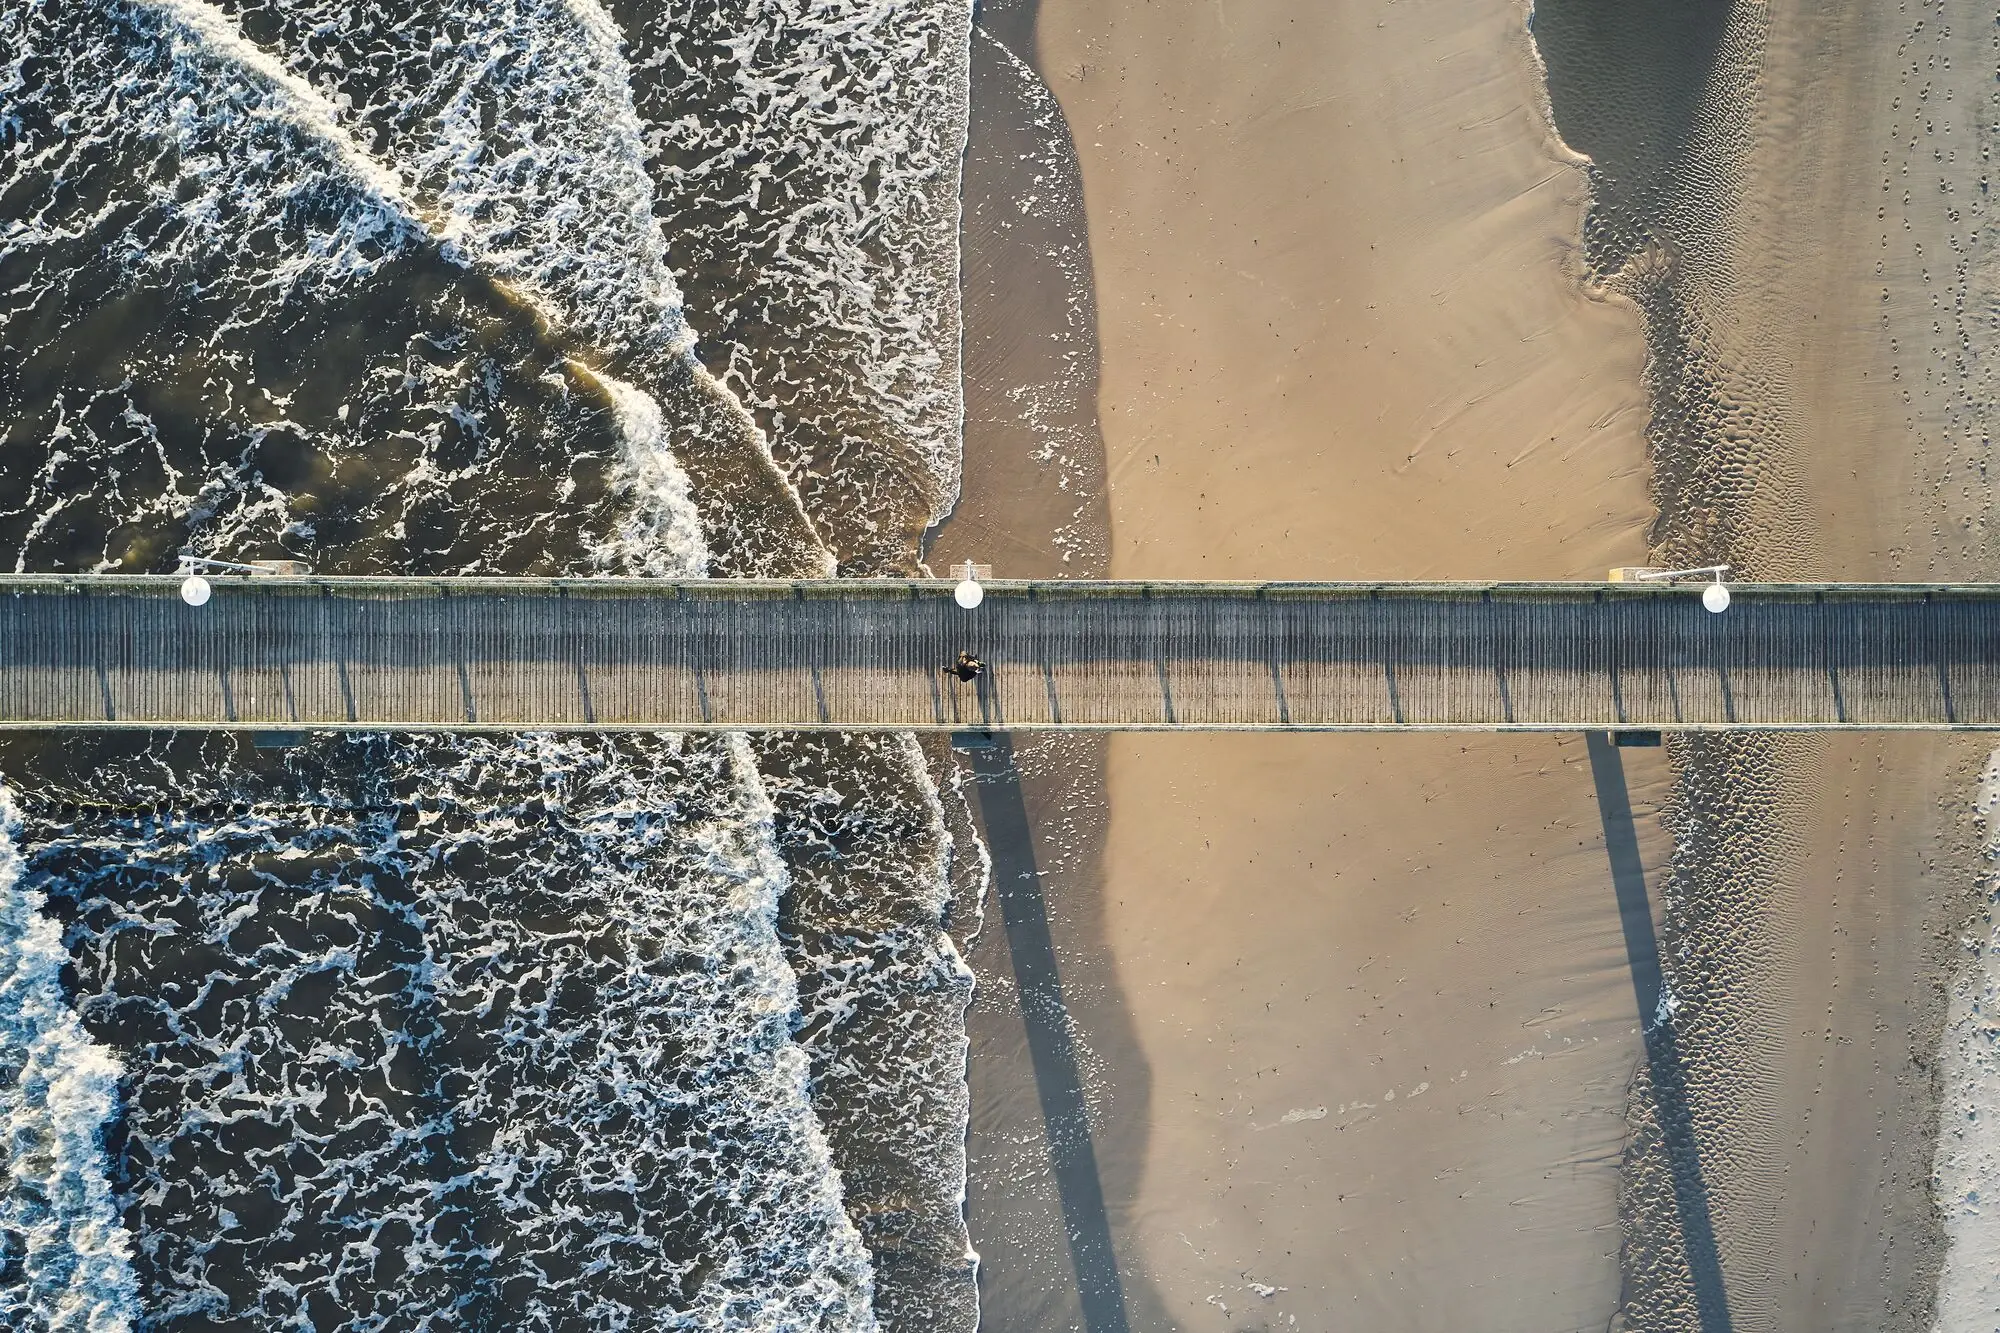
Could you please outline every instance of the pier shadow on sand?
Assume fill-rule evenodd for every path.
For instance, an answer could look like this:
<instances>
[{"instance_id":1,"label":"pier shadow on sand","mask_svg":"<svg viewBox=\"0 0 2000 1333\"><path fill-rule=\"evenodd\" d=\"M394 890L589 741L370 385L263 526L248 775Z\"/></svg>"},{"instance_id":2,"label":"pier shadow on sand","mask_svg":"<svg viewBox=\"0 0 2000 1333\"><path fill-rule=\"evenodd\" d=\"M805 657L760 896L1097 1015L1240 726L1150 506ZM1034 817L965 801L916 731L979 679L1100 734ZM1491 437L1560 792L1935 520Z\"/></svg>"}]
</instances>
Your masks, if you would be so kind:
<instances>
[{"instance_id":1,"label":"pier shadow on sand","mask_svg":"<svg viewBox=\"0 0 2000 1333\"><path fill-rule=\"evenodd\" d=\"M992 858L992 878L1001 907L1038 1095L1082 1312L1088 1333L1128 1333L1130 1329L1076 1051L1071 1032L1028 811L1010 737L998 732L970 751Z\"/></svg>"},{"instance_id":2,"label":"pier shadow on sand","mask_svg":"<svg viewBox=\"0 0 2000 1333\"><path fill-rule=\"evenodd\" d=\"M1607 734L1594 731L1587 734L1587 747L1649 1066L1655 1109L1669 1161L1682 1236L1695 1294L1702 1333L1734 1333L1687 1091L1686 1077L1674 1029L1659 1016L1663 979L1659 950L1622 760Z\"/></svg>"}]
</instances>

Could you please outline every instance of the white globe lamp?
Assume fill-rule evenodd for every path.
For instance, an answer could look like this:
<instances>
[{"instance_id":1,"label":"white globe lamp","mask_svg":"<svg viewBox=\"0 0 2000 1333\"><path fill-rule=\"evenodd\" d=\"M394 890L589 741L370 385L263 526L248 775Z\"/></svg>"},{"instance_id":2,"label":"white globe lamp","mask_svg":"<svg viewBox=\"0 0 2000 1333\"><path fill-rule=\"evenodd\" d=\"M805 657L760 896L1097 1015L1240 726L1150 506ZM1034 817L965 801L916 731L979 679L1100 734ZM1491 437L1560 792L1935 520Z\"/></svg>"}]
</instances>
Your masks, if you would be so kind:
<instances>
[{"instance_id":1,"label":"white globe lamp","mask_svg":"<svg viewBox=\"0 0 2000 1333\"><path fill-rule=\"evenodd\" d=\"M1727 610L1731 603L1731 596L1727 588L1718 580L1707 586L1703 591L1701 599L1702 604L1707 611L1718 614Z\"/></svg>"},{"instance_id":2,"label":"white globe lamp","mask_svg":"<svg viewBox=\"0 0 2000 1333\"><path fill-rule=\"evenodd\" d=\"M978 607L984 599L983 587L975 580L967 578L958 583L954 590L954 600L959 607L969 610Z\"/></svg>"},{"instance_id":3,"label":"white globe lamp","mask_svg":"<svg viewBox=\"0 0 2000 1333\"><path fill-rule=\"evenodd\" d=\"M184 602L191 607L202 607L209 601L212 594L212 588L208 580L198 575L190 575L181 582L180 594Z\"/></svg>"}]
</instances>

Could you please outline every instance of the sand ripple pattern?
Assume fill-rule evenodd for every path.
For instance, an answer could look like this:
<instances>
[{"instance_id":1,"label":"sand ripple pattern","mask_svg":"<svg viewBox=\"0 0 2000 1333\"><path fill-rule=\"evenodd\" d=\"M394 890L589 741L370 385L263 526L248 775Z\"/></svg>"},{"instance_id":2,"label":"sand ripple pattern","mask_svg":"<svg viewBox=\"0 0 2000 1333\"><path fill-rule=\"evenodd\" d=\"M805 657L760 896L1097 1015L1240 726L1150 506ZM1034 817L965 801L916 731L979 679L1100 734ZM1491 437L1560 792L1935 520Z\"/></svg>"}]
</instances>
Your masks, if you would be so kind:
<instances>
[{"instance_id":1,"label":"sand ripple pattern","mask_svg":"<svg viewBox=\"0 0 2000 1333\"><path fill-rule=\"evenodd\" d=\"M1738 1327L1753 1326L1744 1311L1757 1307L1755 1289L1727 1282L1752 1272L1775 1232L1780 1193L1780 1131L1767 1072L1778 1067L1786 1045L1771 1017L1796 966L1785 903L1800 888L1786 872L1799 863L1802 798L1797 775L1814 761L1817 742L1797 737L1720 735L1677 738L1672 753L1677 780L1665 818L1674 846L1671 874L1664 883L1661 1012L1646 1016L1648 1061L1637 1070L1627 1109L1632 1129L1621 1179L1626 1288L1620 1325L1634 1330L1715 1330L1718 1310L1733 1312Z\"/></svg>"},{"instance_id":2,"label":"sand ripple pattern","mask_svg":"<svg viewBox=\"0 0 2000 1333\"><path fill-rule=\"evenodd\" d=\"M1727 562L1759 577L1800 577L1814 565L1817 537L1803 505L1794 453L1800 443L1787 368L1735 333L1739 309L1769 307L1783 296L1733 249L1745 203L1744 177L1759 108L1758 72L1768 21L1764 5L1711 0L1692 6L1633 5L1594 22L1572 0L1542 0L1532 18L1536 45L1547 74L1555 126L1569 147L1586 157L1591 195L1584 222L1584 256L1591 281L1634 301L1645 315L1653 499L1660 512L1651 536L1657 556L1668 563Z\"/></svg>"},{"instance_id":3,"label":"sand ripple pattern","mask_svg":"<svg viewBox=\"0 0 2000 1333\"><path fill-rule=\"evenodd\" d=\"M1725 562L1754 577L1793 578L1819 571L1819 538L1805 501L1789 366L1743 331L1784 301L1782 287L1737 247L1755 203L1745 188L1762 112L1760 74L1770 22L1764 5L1723 0L1687 5L1636 4L1607 11L1565 0L1541 0L1531 20L1557 132L1585 160L1591 194L1582 235L1588 282L1637 304L1648 344L1654 560L1667 564ZM1663 1009L1654 1016L1627 1107L1631 1128L1621 1180L1624 1285L1617 1326L1660 1333L1763 1326L1779 1229L1783 1133L1775 1071L1787 1049L1781 1023L1797 962L1787 906L1797 893L1807 799L1819 754L1814 742L1767 736L1679 738L1669 749L1675 775L1662 813L1675 847L1664 896Z\"/></svg>"}]
</instances>

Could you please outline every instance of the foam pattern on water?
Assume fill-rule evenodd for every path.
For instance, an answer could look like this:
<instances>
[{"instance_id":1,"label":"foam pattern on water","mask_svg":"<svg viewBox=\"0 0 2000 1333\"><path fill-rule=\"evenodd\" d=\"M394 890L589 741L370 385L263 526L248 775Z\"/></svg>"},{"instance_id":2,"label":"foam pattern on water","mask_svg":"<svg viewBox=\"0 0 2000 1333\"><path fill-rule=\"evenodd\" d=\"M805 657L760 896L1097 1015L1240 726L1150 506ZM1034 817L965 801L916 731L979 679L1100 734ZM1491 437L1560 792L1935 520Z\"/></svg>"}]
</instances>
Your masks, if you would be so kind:
<instances>
[{"instance_id":1,"label":"foam pattern on water","mask_svg":"<svg viewBox=\"0 0 2000 1333\"><path fill-rule=\"evenodd\" d=\"M806 1058L789 1037L798 994L773 928L786 873L772 846L770 806L741 740L671 742L528 738L506 741L348 741L292 755L289 774L253 781L208 741L217 777L170 804L147 761L110 766L100 786L120 807L30 803L30 886L65 914L86 1022L132 1054L123 1132L124 1192L154 1327L872 1328L870 1269L805 1097Z\"/></svg>"},{"instance_id":2,"label":"foam pattern on water","mask_svg":"<svg viewBox=\"0 0 2000 1333\"><path fill-rule=\"evenodd\" d=\"M636 438L633 447L680 460L698 481L693 493L709 548L732 574L817 574L831 567L755 422L697 360L661 226L653 214L654 192L617 29L592 0L519 0L469 9L446 2L393 5L336 0L243 0L228 7L245 32L308 84L405 177L438 215L442 236L589 351L584 359L622 379L626 402L647 394L662 401L637 419L660 421L669 445ZM688 488L669 484L648 494L659 505L687 504ZM677 517L643 525L661 533L687 525ZM627 474L644 483L653 473L642 468Z\"/></svg>"},{"instance_id":3,"label":"foam pattern on water","mask_svg":"<svg viewBox=\"0 0 2000 1333\"><path fill-rule=\"evenodd\" d=\"M871 1327L872 1245L886 1266L881 1309L910 1327L969 1327L974 1307L964 1232L964 968L940 930L943 839L935 794L905 742L765 747L785 813L781 840L744 750L721 742L311 743L274 770L231 742L187 737L56 755L14 744L9 767L34 772L27 831L39 885L68 916L85 1019L130 1066L130 1114L113 1134L147 1318L161 1327L477 1327L588 1327ZM829 563L746 413L692 356L614 33L591 6L327 6L41 3L0 13L8 149L0 158L0 329L23 354L7 367L0 542L19 568L163 568L176 546L301 554L327 572L821 572ZM785 940L811 998L805 1015L770 929L781 845L824 892ZM851 1225L833 1152L859 1183ZM921 474L903 487L927 513L935 486Z\"/></svg>"},{"instance_id":4,"label":"foam pattern on water","mask_svg":"<svg viewBox=\"0 0 2000 1333\"><path fill-rule=\"evenodd\" d=\"M978 1324L975 1264L964 1220L968 1104L965 1015L974 980L950 933L964 928L953 901L954 839L922 753L911 736L800 734L759 737L754 743L776 808L775 831L793 878L779 928L800 981L800 1042L811 1058L815 1104L843 1173L846 1203L876 1261L877 1311L887 1328L970 1333Z\"/></svg>"},{"instance_id":5,"label":"foam pattern on water","mask_svg":"<svg viewBox=\"0 0 2000 1333\"><path fill-rule=\"evenodd\" d=\"M617 551L621 569L696 572L704 560L670 468L630 466L658 443L631 440L631 414L574 363L580 350L527 305L425 229L386 168L360 168L353 141L329 126L331 112L192 0L163 11L46 4L0 13L0 45L22 55L8 70L9 153L0 155L0 189L10 206L0 245L0 329L13 349L0 434L0 539L19 568L164 568L179 544L235 551L272 546L329 568L556 571ZM682 546L631 550L619 535L632 527L668 535Z\"/></svg>"},{"instance_id":6,"label":"foam pattern on water","mask_svg":"<svg viewBox=\"0 0 2000 1333\"><path fill-rule=\"evenodd\" d=\"M14 842L16 817L10 795L0 788L0 1136L0 1159L7 1173L0 1185L0 1312L10 1329L111 1333L130 1328L138 1305L129 1234L123 1229L110 1183L103 1132L118 1110L119 1061L85 1033L66 998L60 972L69 962L58 925L43 914L44 895L22 884L22 862Z\"/></svg>"},{"instance_id":7,"label":"foam pattern on water","mask_svg":"<svg viewBox=\"0 0 2000 1333\"><path fill-rule=\"evenodd\" d=\"M610 403L625 448L609 475L613 489L656 497L659 503L633 508L609 535L587 544L594 565L602 570L659 577L697 577L707 573L708 556L688 478L667 442L667 429L658 400L623 381L573 364L572 371L598 385Z\"/></svg>"},{"instance_id":8,"label":"foam pattern on water","mask_svg":"<svg viewBox=\"0 0 2000 1333\"><path fill-rule=\"evenodd\" d=\"M942 931L939 801L903 741L768 746L760 757L785 808L780 836L741 745L665 741L315 742L271 765L219 738L111 742L87 755L10 746L9 769L33 771L29 836L41 884L69 914L85 1016L134 1068L130 1114L115 1138L148 1318L162 1327L381 1327L514 1326L869 1327L870 1245L885 1258L882 1309L912 1328L968 1327L973 1304L963 1221L963 968ZM830 564L747 414L692 356L613 29L587 4L233 6L172 0L148 5L39 3L0 14L9 155L0 155L0 331L23 352L2 381L0 544L21 568L164 568L174 547L303 555L323 571L815 574ZM804 1016L769 930L780 844L836 905L881 919L820 929L803 910L785 942L812 998ZM855 1168L858 1232L843 1211L838 1165ZM935 489L921 470L903 488L926 513ZM844 782L842 812L830 819L815 793ZM896 102L874 87L885 134Z\"/></svg>"},{"instance_id":9,"label":"foam pattern on water","mask_svg":"<svg viewBox=\"0 0 2000 1333\"><path fill-rule=\"evenodd\" d=\"M957 501L961 414L958 279L959 164L965 141L971 6L966 0L674 0L658 5L609 0L631 44L634 90L684 288L704 321L704 358L756 414L844 569L872 574L911 568L918 535Z\"/></svg>"},{"instance_id":10,"label":"foam pattern on water","mask_svg":"<svg viewBox=\"0 0 2000 1333\"><path fill-rule=\"evenodd\" d=\"M1997 882L1989 868L2000 855L2000 751L1994 752L1981 774L1975 806L1985 825L1986 911L1972 921L1960 941L1968 962L1953 983L1941 1052L1943 1091L1933 1189L1944 1215L1949 1244L1938 1289L1937 1333L1976 1333L2000 1326L2000 1174L2000 1122L1993 1109L2000 1104L2000 921L1993 912Z\"/></svg>"}]
</instances>

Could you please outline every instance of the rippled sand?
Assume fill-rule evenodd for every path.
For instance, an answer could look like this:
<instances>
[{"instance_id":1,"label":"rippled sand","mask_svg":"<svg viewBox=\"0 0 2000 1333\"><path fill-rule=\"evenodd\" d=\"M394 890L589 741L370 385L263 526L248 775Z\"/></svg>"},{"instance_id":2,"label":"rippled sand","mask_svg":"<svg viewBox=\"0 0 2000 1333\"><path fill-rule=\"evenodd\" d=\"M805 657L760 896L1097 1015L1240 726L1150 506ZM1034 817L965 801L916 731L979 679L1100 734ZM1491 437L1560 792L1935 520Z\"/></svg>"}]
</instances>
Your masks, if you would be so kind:
<instances>
[{"instance_id":1,"label":"rippled sand","mask_svg":"<svg viewBox=\"0 0 2000 1333\"><path fill-rule=\"evenodd\" d=\"M1995 121L1991 16L1938 5L1827 14L1798 5L1581 4L1493 5L1341 7L1047 0L1036 51L1077 143L1096 286L1114 575L1596 578L1613 563L1718 559L1769 577L1991 578L1986 139ZM1128 1308L1186 1326L1751 1328L1927 1328L1954 1223L1932 1201L1945 997L1976 896L1972 800L1985 746L1944 736L1710 740L1609 757L1572 738L1124 738L1113 741L1102 941L1149 1096L1138 1179L1111 1174L1106 1206Z\"/></svg>"}]
</instances>

